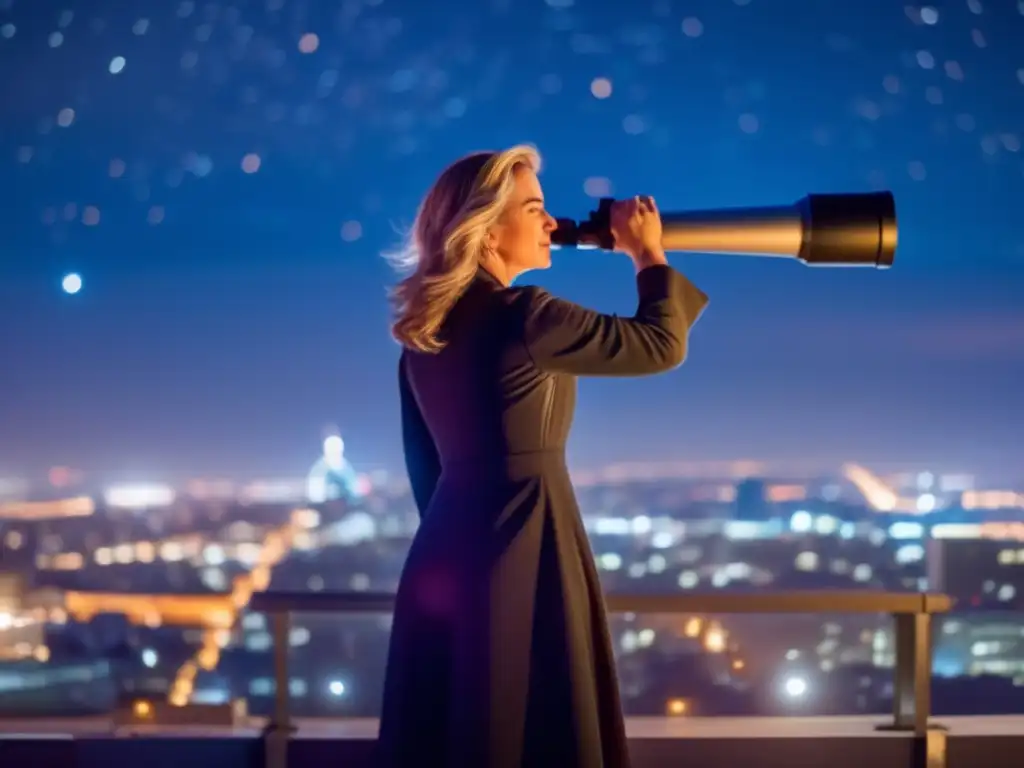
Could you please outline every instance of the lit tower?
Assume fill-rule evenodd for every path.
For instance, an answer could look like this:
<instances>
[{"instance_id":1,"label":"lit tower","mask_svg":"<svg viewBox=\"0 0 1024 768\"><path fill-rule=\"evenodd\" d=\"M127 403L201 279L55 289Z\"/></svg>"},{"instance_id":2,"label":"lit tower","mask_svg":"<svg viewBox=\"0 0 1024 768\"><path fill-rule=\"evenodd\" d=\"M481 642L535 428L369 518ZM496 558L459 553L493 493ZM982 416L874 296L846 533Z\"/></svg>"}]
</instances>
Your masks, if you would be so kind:
<instances>
[{"instance_id":1,"label":"lit tower","mask_svg":"<svg viewBox=\"0 0 1024 768\"><path fill-rule=\"evenodd\" d=\"M352 499L362 496L356 472L345 456L345 445L343 439L337 432L332 431L325 438L322 445L322 453L307 475L307 498L313 504L341 498Z\"/></svg>"}]
</instances>

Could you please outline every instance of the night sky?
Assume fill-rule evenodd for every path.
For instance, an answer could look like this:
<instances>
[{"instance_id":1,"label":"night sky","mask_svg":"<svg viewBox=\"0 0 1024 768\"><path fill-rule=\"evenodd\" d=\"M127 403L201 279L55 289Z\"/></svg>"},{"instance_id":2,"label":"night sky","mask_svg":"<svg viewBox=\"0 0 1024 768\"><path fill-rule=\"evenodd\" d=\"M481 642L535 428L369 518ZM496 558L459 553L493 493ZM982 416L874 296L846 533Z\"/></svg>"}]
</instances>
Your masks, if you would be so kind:
<instances>
[{"instance_id":1,"label":"night sky","mask_svg":"<svg viewBox=\"0 0 1024 768\"><path fill-rule=\"evenodd\" d=\"M712 297L692 336L689 360L679 371L645 380L583 381L571 455L576 466L620 460L758 458L972 471L995 484L1024 478L1024 7L1013 0L959 0L922 7L886 0L658 0L491 0L477 3L374 0L213 2L0 0L0 467L0 474L35 474L60 463L111 478L294 474L311 465L327 424L339 425L356 467L400 467L394 342L390 339L385 291L393 276L381 255L411 221L419 198L442 167L466 151L532 141L544 155L543 183L553 215L583 217L600 194L654 194L663 210L788 203L810 192L894 190L900 219L900 246L891 271L811 269L793 261L679 254L673 261ZM629 314L635 304L633 269L622 255L561 250L551 271L522 278L603 310ZM82 275L82 291L67 295L61 281L69 271Z\"/></svg>"}]
</instances>

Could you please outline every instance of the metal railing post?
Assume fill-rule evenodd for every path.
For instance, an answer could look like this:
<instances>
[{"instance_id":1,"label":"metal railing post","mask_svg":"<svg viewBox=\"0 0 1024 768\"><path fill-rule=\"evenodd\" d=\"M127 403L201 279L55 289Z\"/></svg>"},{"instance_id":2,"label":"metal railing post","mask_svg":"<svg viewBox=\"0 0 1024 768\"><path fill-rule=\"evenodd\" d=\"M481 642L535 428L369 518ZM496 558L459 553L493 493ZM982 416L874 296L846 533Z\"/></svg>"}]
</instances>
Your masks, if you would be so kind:
<instances>
[{"instance_id":1,"label":"metal railing post","mask_svg":"<svg viewBox=\"0 0 1024 768\"><path fill-rule=\"evenodd\" d=\"M895 662L893 684L893 718L892 723L880 726L878 730L913 732L913 743L911 747L911 768L945 768L947 764L946 734L941 726L930 725L931 704L932 648L932 615L924 605L919 613L893 613L895 641Z\"/></svg>"},{"instance_id":2,"label":"metal railing post","mask_svg":"<svg viewBox=\"0 0 1024 768\"><path fill-rule=\"evenodd\" d=\"M917 614L901 613L893 615L895 640L895 661L893 685L893 722L880 728L884 730L911 731L920 737L927 733L931 706L931 614L922 612Z\"/></svg>"},{"instance_id":3,"label":"metal railing post","mask_svg":"<svg viewBox=\"0 0 1024 768\"><path fill-rule=\"evenodd\" d=\"M291 613L287 610L270 613L275 688L273 711L263 731L266 768L287 768L288 748L290 738L295 729L291 721L290 702L289 646L291 622Z\"/></svg>"}]
</instances>

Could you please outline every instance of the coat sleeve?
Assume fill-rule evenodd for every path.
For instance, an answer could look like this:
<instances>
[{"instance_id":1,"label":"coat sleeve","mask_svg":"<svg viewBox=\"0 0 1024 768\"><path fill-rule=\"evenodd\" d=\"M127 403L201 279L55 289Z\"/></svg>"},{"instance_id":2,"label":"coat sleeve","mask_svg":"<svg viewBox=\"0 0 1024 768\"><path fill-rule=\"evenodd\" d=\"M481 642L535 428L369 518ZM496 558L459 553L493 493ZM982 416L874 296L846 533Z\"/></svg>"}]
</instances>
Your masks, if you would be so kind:
<instances>
[{"instance_id":1,"label":"coat sleeve","mask_svg":"<svg viewBox=\"0 0 1024 768\"><path fill-rule=\"evenodd\" d=\"M412 390L406 370L406 358L404 354L400 357L399 370L399 384L403 450L406 467L416 505L422 519L433 495L440 476L441 468L439 454Z\"/></svg>"},{"instance_id":2,"label":"coat sleeve","mask_svg":"<svg viewBox=\"0 0 1024 768\"><path fill-rule=\"evenodd\" d=\"M600 313L558 298L535 286L523 290L523 339L535 365L542 370L577 375L604 376L642 376L667 371L680 365L686 358L689 332L707 304L707 296L680 273L666 265L655 265L642 270L637 275L638 307L633 317L626 318Z\"/></svg>"}]
</instances>

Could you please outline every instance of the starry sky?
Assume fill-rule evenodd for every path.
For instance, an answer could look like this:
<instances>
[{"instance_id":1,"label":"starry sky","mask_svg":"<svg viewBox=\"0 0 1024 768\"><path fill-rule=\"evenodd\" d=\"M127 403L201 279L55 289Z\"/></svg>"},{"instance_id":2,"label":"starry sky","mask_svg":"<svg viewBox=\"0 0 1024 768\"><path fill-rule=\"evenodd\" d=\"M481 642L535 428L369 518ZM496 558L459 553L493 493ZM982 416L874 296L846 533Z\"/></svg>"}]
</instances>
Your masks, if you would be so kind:
<instances>
[{"instance_id":1,"label":"starry sky","mask_svg":"<svg viewBox=\"0 0 1024 768\"><path fill-rule=\"evenodd\" d=\"M546 158L542 180L553 215L585 217L598 195L654 194L663 210L789 203L810 192L893 190L900 215L900 245L893 270L812 269L788 260L679 254L672 260L712 297L681 370L643 381L583 381L571 454L577 466L623 460L758 458L972 471L994 483L1024 480L1024 28L1024 5L1011 0L955 0L923 6L880 0L637 0L489 0L473 3L390 0L202 2L0 0L0 357L0 474L32 474L63 464L112 478L290 474L309 467L327 424L339 425L356 466L400 468L394 344L388 334L386 288L394 278L382 256L411 222L419 198L442 167L466 151L531 141ZM560 251L552 270L522 278L595 308L628 314L634 305L633 268L618 254ZM81 275L82 289L71 296L61 286L68 272Z\"/></svg>"}]
</instances>

